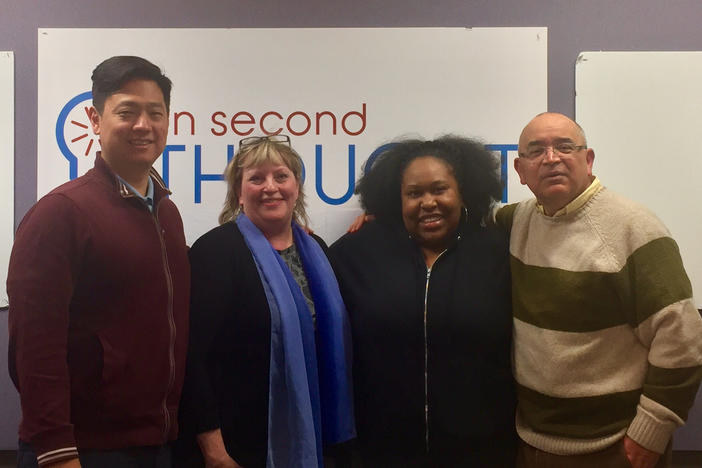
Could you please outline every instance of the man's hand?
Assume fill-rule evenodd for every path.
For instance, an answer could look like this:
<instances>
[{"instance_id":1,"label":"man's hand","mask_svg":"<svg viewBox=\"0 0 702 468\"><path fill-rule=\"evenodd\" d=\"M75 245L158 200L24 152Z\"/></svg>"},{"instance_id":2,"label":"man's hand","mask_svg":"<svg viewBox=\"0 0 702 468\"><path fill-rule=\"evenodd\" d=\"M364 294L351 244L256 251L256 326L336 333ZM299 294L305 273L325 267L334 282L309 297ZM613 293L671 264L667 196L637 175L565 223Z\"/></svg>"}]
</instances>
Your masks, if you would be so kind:
<instances>
[{"instance_id":1,"label":"man's hand","mask_svg":"<svg viewBox=\"0 0 702 468\"><path fill-rule=\"evenodd\" d=\"M660 454L649 450L640 445L632 439L627 436L625 436L623 441L625 453L633 468L653 468L656 464L660 456Z\"/></svg>"},{"instance_id":2,"label":"man's hand","mask_svg":"<svg viewBox=\"0 0 702 468\"><path fill-rule=\"evenodd\" d=\"M48 468L81 468L81 465L78 458L72 458L74 459L64 460L54 463L47 465Z\"/></svg>"}]
</instances>

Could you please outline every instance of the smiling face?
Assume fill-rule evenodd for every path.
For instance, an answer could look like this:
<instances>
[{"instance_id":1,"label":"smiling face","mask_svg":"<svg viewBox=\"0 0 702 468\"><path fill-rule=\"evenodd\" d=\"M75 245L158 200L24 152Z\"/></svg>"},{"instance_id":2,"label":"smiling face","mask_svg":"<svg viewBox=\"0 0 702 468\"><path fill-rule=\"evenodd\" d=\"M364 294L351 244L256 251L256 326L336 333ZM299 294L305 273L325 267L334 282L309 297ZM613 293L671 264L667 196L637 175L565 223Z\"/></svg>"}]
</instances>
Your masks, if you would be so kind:
<instances>
[{"instance_id":1,"label":"smiling face","mask_svg":"<svg viewBox=\"0 0 702 468\"><path fill-rule=\"evenodd\" d=\"M463 204L460 195L457 182L450 167L443 160L430 156L423 156L413 160L404 171L401 185L402 217L406 229L422 248L437 252L443 251L449 244L459 224Z\"/></svg>"},{"instance_id":2,"label":"smiling face","mask_svg":"<svg viewBox=\"0 0 702 468\"><path fill-rule=\"evenodd\" d=\"M523 129L519 142L519 158L515 159L514 166L519 175L521 183L528 186L548 215L552 215L565 206L586 190L592 180L592 167L594 159L594 151L589 148L578 149L570 154L563 155L553 151L553 146L564 143L571 143L577 146L586 145L582 130L570 119L563 115L554 113L546 113L536 117ZM540 158L531 159L520 156L535 147L549 147Z\"/></svg>"},{"instance_id":3,"label":"smiling face","mask_svg":"<svg viewBox=\"0 0 702 468\"><path fill-rule=\"evenodd\" d=\"M291 224L295 207L299 194L299 184L290 168L280 162L269 161L259 165L243 169L239 198L242 209L246 215L265 235L279 232L281 228L289 228Z\"/></svg>"},{"instance_id":4,"label":"smiling face","mask_svg":"<svg viewBox=\"0 0 702 468\"><path fill-rule=\"evenodd\" d=\"M169 123L169 119L162 91L154 81L148 80L136 79L127 82L121 89L108 97L105 101L102 114L93 107L89 113L92 127L95 134L99 136L103 158L116 173L126 178L132 174L148 172L154 162L160 155L165 147Z\"/></svg>"}]
</instances>

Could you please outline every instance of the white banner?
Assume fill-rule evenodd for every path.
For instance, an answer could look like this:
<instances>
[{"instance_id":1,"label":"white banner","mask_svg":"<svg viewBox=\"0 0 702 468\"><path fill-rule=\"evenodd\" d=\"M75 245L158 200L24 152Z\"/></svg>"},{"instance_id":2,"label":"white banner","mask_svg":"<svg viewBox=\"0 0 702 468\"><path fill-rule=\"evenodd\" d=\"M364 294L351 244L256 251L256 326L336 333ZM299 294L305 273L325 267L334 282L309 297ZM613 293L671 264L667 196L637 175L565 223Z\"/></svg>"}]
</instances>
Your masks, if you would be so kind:
<instances>
[{"instance_id":1,"label":"white banner","mask_svg":"<svg viewBox=\"0 0 702 468\"><path fill-rule=\"evenodd\" d=\"M186 235L190 243L215 225L226 192L220 173L244 136L276 131L291 135L293 147L302 155L306 170L305 189L314 230L330 243L337 238L360 210L352 193L363 162L380 146L400 136L431 138L450 132L481 138L503 158L503 167L511 167L520 130L532 116L547 109L547 36L545 28L411 28L403 29L40 29L38 43L38 197L91 167L98 144L89 127L85 108L90 106L91 72L98 63L112 55L139 55L162 67L174 84L168 145L155 167L162 173L184 218ZM508 169L507 191L510 202L530 195Z\"/></svg>"},{"instance_id":2,"label":"white banner","mask_svg":"<svg viewBox=\"0 0 702 468\"><path fill-rule=\"evenodd\" d=\"M14 57L13 52L0 52L0 282L0 307L7 307L8 299L5 287L9 260L14 234Z\"/></svg>"}]
</instances>

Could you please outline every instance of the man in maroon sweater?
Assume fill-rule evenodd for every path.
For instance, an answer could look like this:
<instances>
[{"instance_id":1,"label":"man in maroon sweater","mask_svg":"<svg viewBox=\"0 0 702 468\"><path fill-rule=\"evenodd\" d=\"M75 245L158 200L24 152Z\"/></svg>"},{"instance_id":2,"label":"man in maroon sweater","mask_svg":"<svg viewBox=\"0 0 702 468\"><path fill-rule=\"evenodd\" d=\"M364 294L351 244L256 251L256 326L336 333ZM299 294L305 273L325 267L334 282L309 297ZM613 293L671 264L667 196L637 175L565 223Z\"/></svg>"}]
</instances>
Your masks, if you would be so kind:
<instances>
[{"instance_id":1,"label":"man in maroon sweater","mask_svg":"<svg viewBox=\"0 0 702 468\"><path fill-rule=\"evenodd\" d=\"M138 466L171 467L167 442L176 436L177 409L183 377L188 332L189 268L182 221L175 205L168 198L169 191L152 166L165 147L168 129L171 83L158 67L140 57L120 56L103 61L93 72L93 106L89 111L92 128L102 144L93 168L83 176L58 187L37 202L23 219L16 234L8 275L10 345L9 354L10 373L20 393L23 415L19 430L20 444L18 467L125 467Z\"/></svg>"}]
</instances>

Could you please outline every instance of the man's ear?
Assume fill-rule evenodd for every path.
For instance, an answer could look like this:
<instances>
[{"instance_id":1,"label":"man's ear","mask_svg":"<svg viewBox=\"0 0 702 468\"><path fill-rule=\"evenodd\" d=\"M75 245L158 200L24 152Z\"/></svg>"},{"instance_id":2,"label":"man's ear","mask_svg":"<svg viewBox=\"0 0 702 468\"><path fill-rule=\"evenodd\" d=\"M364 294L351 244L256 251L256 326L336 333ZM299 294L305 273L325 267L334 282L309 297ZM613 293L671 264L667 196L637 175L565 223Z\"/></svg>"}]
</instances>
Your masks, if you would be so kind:
<instances>
[{"instance_id":1,"label":"man's ear","mask_svg":"<svg viewBox=\"0 0 702 468\"><path fill-rule=\"evenodd\" d=\"M516 171L519 176L520 182L522 185L526 185L527 183L525 178L522 173L524 169L519 166L523 163L522 158L518 157L516 158L515 158L513 163L515 171Z\"/></svg>"},{"instance_id":2,"label":"man's ear","mask_svg":"<svg viewBox=\"0 0 702 468\"><path fill-rule=\"evenodd\" d=\"M588 147L586 155L586 160L588 168L588 175L592 177L592 170L593 164L595 157L595 153L593 149Z\"/></svg>"},{"instance_id":3,"label":"man's ear","mask_svg":"<svg viewBox=\"0 0 702 468\"><path fill-rule=\"evenodd\" d=\"M101 115L94 106L92 105L88 111L88 115L93 131L94 135L100 135Z\"/></svg>"}]
</instances>

